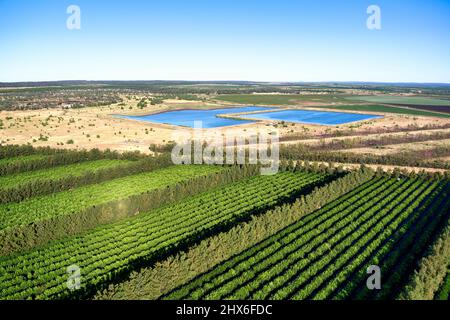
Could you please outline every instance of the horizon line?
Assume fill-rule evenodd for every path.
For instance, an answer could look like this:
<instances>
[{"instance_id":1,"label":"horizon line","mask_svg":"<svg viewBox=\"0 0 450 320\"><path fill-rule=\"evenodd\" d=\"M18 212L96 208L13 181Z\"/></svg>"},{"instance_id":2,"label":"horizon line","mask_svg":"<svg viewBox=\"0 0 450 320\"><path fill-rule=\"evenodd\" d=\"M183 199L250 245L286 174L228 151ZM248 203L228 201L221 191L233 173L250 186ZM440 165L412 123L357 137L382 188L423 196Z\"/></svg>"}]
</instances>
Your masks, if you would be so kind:
<instances>
[{"instance_id":1,"label":"horizon line","mask_svg":"<svg viewBox=\"0 0 450 320\"><path fill-rule=\"evenodd\" d=\"M306 84L310 83L317 84L327 84L331 83L350 84L421 84L428 85L432 84L445 85L450 85L450 82L431 82L409 81L378 81L346 80L331 80L309 81L282 81L260 80L195 80L177 79L163 80L157 79L135 80L125 80L121 79L109 80L96 80L74 79L66 80L34 80L12 81L0 81L0 85L8 84L37 83L52 83L75 82L95 82L99 83L106 82L191 82L214 83L235 83L239 82L252 83L264 83L268 84L272 83L283 84Z\"/></svg>"}]
</instances>

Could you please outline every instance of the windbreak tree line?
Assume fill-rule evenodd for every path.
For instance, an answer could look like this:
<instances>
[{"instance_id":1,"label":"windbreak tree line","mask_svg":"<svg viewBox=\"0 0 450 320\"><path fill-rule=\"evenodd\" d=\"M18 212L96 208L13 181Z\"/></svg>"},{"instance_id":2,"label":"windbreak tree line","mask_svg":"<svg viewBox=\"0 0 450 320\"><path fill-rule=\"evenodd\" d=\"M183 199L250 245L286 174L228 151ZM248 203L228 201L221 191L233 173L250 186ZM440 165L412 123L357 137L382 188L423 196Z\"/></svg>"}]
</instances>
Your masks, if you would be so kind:
<instances>
[{"instance_id":1,"label":"windbreak tree line","mask_svg":"<svg viewBox=\"0 0 450 320\"><path fill-rule=\"evenodd\" d=\"M107 289L98 291L95 297L97 299L155 299L170 291L212 268L219 263L235 255L269 237L301 218L319 209L327 203L356 189L361 190L368 185L375 175L373 170L366 168L351 172L322 186L314 188L310 193L303 193L292 203L283 203L260 215L253 215L250 220L202 241L197 245L191 247L187 250L171 256L153 266L149 266L138 271L132 273L126 281L111 285ZM312 165L306 169L310 172L323 172L322 169L313 169ZM294 167L298 171L304 171L304 165L290 167L291 171Z\"/></svg>"},{"instance_id":2,"label":"windbreak tree line","mask_svg":"<svg viewBox=\"0 0 450 320\"><path fill-rule=\"evenodd\" d=\"M410 300L431 300L435 298L446 300L448 299L449 286L446 282L450 273L448 269L450 266L450 220L448 220L443 232L437 236L435 242L428 250L425 256L419 262L416 270L399 296L399 299ZM447 296L440 297L441 292L444 291L446 286Z\"/></svg>"},{"instance_id":3,"label":"windbreak tree line","mask_svg":"<svg viewBox=\"0 0 450 320\"><path fill-rule=\"evenodd\" d=\"M21 254L13 254L0 259L0 297L17 299L26 298L65 298L84 295L106 285L110 281L120 280L123 276L143 265L152 263L191 245L215 233L228 230L241 221L247 220L253 215L258 215L279 204L290 200L296 195L309 191L315 186L325 183L330 178L326 173L286 172L271 176L255 176L202 193L175 203L110 224L96 228L75 237L67 237L63 239ZM67 265L79 265L83 271L82 288L75 293L67 289Z\"/></svg>"},{"instance_id":4,"label":"windbreak tree line","mask_svg":"<svg viewBox=\"0 0 450 320\"><path fill-rule=\"evenodd\" d=\"M450 201L448 197L448 180L423 180L419 178L375 178L365 189L351 192L300 220L261 242L226 261L175 290L165 297L172 299L319 299L390 299L395 298L404 285L407 277L414 269L415 263L433 239L433 235L438 234L449 215ZM371 291L366 287L367 267L374 264L379 265L384 272L382 290Z\"/></svg>"},{"instance_id":5,"label":"windbreak tree line","mask_svg":"<svg viewBox=\"0 0 450 320\"><path fill-rule=\"evenodd\" d=\"M146 156L137 152L117 153L119 152L108 150L100 151L99 149L85 150L64 150L54 149L47 147L42 147L36 148L26 145L19 146L13 145L8 145L4 146L0 146L0 161L0 176L15 173L53 167L53 166L71 164L83 161L97 160L102 159L114 159L137 160L147 157ZM31 156L29 155L39 155L40 157L31 161L21 157Z\"/></svg>"},{"instance_id":6,"label":"windbreak tree line","mask_svg":"<svg viewBox=\"0 0 450 320\"><path fill-rule=\"evenodd\" d=\"M298 145L280 146L280 156L282 159L293 160L303 160L314 161L335 162L361 164L374 164L385 165L402 166L425 167L445 169L450 169L450 165L448 161L440 160L436 160L433 158L445 157L450 155L450 146L440 146L427 150L416 150L385 155L359 154L344 152L322 152L309 150L302 144Z\"/></svg>"},{"instance_id":7,"label":"windbreak tree line","mask_svg":"<svg viewBox=\"0 0 450 320\"><path fill-rule=\"evenodd\" d=\"M409 143L415 142L432 141L450 139L450 132L434 132L430 134L404 135L392 135L373 138L363 138L359 137L342 139L337 139L327 142L324 141L316 145L301 144L295 145L299 149L304 149L304 151L324 151L369 147L375 147L387 145Z\"/></svg>"},{"instance_id":8,"label":"windbreak tree line","mask_svg":"<svg viewBox=\"0 0 450 320\"><path fill-rule=\"evenodd\" d=\"M31 197L53 193L71 189L85 185L94 184L113 179L127 176L166 167L172 165L170 158L166 154L154 157L149 157L122 164L99 170L88 170L82 175L77 176L71 175L69 171L67 176L54 179L43 179L27 182L12 188L2 188L0 185L0 203L19 202Z\"/></svg>"},{"instance_id":9,"label":"windbreak tree line","mask_svg":"<svg viewBox=\"0 0 450 320\"><path fill-rule=\"evenodd\" d=\"M421 131L442 129L446 129L450 128L450 124L426 124L424 125L410 124L405 127L392 126L394 127L368 127L364 129L361 128L357 131L351 128L350 129L340 128L333 131L331 129L327 130L319 135L311 135L306 131L303 133L294 133L290 134L280 137L280 141L290 141L310 139L325 138L335 138L347 136L349 137L357 135L359 136L363 136L379 134L398 133L402 132L407 133L417 131Z\"/></svg>"},{"instance_id":10,"label":"windbreak tree line","mask_svg":"<svg viewBox=\"0 0 450 320\"><path fill-rule=\"evenodd\" d=\"M354 171L319 188L314 189L311 193L300 196L294 203L281 205L258 216L254 216L247 222L239 225L225 232L219 233L201 242L185 251L169 257L153 266L149 266L131 274L127 280L111 285L107 289L99 291L95 294L95 299L156 299L208 271L212 269L220 267L220 263L257 244L295 222L311 215L310 220L314 221L314 213L319 210L325 211L333 207L332 202L337 200L344 203L362 192L366 193L386 183L387 179L392 183L399 178L403 181L414 180L416 184L423 180L425 186L427 180L430 184L442 184L445 179L442 175L436 175L423 172L417 174L397 171L397 175L392 179L393 175L380 170L375 171L363 166L360 170ZM361 197L364 204L368 200ZM308 170L315 166L311 165Z\"/></svg>"},{"instance_id":11,"label":"windbreak tree line","mask_svg":"<svg viewBox=\"0 0 450 320\"><path fill-rule=\"evenodd\" d=\"M27 249L65 236L79 233L96 227L100 225L110 223L162 206L211 189L221 185L237 181L259 173L257 166L231 166L220 170L195 176L187 180L154 189L143 192L124 198L120 198L120 191L115 192L119 200L114 200L114 193L111 200L105 203L91 205L87 207L82 207L69 214L52 216L31 222L0 230L0 240L1 248L0 255L5 255L15 251ZM67 202L72 198L67 194Z\"/></svg>"}]
</instances>

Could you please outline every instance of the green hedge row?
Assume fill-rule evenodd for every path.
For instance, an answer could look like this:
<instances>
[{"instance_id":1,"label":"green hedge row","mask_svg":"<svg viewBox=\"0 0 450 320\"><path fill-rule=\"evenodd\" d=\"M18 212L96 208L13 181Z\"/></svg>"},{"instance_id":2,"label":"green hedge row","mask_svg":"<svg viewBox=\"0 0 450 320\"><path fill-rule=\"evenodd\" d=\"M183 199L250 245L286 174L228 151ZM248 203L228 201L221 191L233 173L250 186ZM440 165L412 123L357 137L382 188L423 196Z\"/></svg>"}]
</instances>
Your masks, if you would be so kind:
<instances>
[{"instance_id":1,"label":"green hedge row","mask_svg":"<svg viewBox=\"0 0 450 320\"><path fill-rule=\"evenodd\" d=\"M233 182L259 173L259 167L255 166L233 166L215 174L192 179L163 189L158 189L127 198L126 200L113 201L97 206L93 206L88 209L81 212L75 212L70 215L60 216L19 227L6 229L0 231L0 255L7 255L17 251L25 250L35 247L68 235L73 235L96 227L100 225L114 222L126 217L132 216L182 199L189 196L203 192L220 185Z\"/></svg>"},{"instance_id":2,"label":"green hedge row","mask_svg":"<svg viewBox=\"0 0 450 320\"><path fill-rule=\"evenodd\" d=\"M5 160L9 158L12 160L2 164L0 163L0 176L15 173L53 167L53 166L71 164L83 161L106 159L117 159L136 160L148 157L137 152L119 153L115 151L108 150L102 151L98 149L86 150L62 150L47 148L34 148L27 146L0 146L0 159ZM45 157L40 157L33 160L26 159L26 157L32 155L42 155Z\"/></svg>"},{"instance_id":3,"label":"green hedge row","mask_svg":"<svg viewBox=\"0 0 450 320\"><path fill-rule=\"evenodd\" d=\"M429 248L428 252L420 261L413 275L404 289L399 296L399 299L404 300L433 300L440 287L443 283L447 273L447 268L450 262L450 221L447 221L447 225L441 234L437 238L433 245Z\"/></svg>"},{"instance_id":4,"label":"green hedge row","mask_svg":"<svg viewBox=\"0 0 450 320\"><path fill-rule=\"evenodd\" d=\"M308 194L300 196L294 203L280 205L258 216L254 215L249 221L236 226L224 232L219 233L204 240L185 251L169 257L151 266L132 273L127 280L110 285L107 289L98 291L94 298L99 299L157 299L162 295L191 280L200 274L209 270L216 265L269 237L302 217L319 209L326 204L351 191L355 188L371 180L375 173L371 169L364 168L361 170L352 172L321 187L317 187ZM303 170L311 172L322 172L327 169L322 166L309 164L306 166L298 165L295 170ZM292 170L293 166L291 164L282 166L284 170ZM338 168L330 171L339 172Z\"/></svg>"},{"instance_id":5,"label":"green hedge row","mask_svg":"<svg viewBox=\"0 0 450 320\"><path fill-rule=\"evenodd\" d=\"M170 158L166 154L161 156L144 158L133 162L95 171L88 171L84 174L80 176L65 176L67 177L51 180L39 180L23 184L17 187L12 188L0 189L0 203L19 202L31 197L63 191L85 185L98 183L109 180L136 174L172 165Z\"/></svg>"}]
</instances>

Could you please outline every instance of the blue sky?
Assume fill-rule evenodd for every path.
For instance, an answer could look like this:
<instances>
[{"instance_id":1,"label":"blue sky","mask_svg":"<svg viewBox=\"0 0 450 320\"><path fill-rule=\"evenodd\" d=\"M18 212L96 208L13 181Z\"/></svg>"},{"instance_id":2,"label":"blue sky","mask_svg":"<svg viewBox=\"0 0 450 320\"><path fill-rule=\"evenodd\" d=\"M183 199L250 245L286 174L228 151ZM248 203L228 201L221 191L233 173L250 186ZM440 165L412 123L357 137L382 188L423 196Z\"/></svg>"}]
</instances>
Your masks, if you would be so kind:
<instances>
[{"instance_id":1,"label":"blue sky","mask_svg":"<svg viewBox=\"0 0 450 320\"><path fill-rule=\"evenodd\" d=\"M82 0L63 1L45 0L0 0L0 81L90 80L238 80L273 81L373 81L396 82L450 82L450 0L340 0L313 1L287 0L268 1L260 0L150 0L146 1ZM375 4L381 8L381 30L370 30L366 28L367 6ZM67 7L73 3L81 8L81 30L66 29Z\"/></svg>"}]
</instances>

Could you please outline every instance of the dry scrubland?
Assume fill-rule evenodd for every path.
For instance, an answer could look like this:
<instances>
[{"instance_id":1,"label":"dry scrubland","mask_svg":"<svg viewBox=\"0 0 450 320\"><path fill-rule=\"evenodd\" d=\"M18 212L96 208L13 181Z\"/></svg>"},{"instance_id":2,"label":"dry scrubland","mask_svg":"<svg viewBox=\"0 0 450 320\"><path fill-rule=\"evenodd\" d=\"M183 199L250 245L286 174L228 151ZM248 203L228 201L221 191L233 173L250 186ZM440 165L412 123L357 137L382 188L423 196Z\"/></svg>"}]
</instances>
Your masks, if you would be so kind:
<instances>
[{"instance_id":1,"label":"dry scrubland","mask_svg":"<svg viewBox=\"0 0 450 320\"><path fill-rule=\"evenodd\" d=\"M177 109L218 108L232 106L236 104L217 100L203 101L193 101L169 99L160 104L147 106L141 109L136 106L142 97L137 96L132 99L123 96L124 102L107 106L76 109L48 109L17 111L0 111L0 118L3 123L3 127L0 131L0 141L4 144L25 144L29 143L34 146L49 146L54 148L71 149L84 149L97 148L101 150L110 149L122 152L127 151L139 151L145 153L153 153L148 149L151 144L162 145L173 141L176 127L168 125L148 123L114 117L115 114L132 115L142 115ZM347 138L338 136L340 131L350 131L352 137L381 137L393 134L403 134L399 132L388 133L382 131L394 128L396 132L414 126L420 128L427 125L442 126L450 123L450 119L440 118L402 115L396 114L383 114L384 118L336 126L325 126L264 121L219 129L203 129L205 135L218 132L244 137L254 130L270 133L276 127L284 144L296 143L317 144L329 140ZM441 140L436 142L423 142L386 146L379 148L356 148L349 151L359 153L387 154L405 150L424 149L439 145L449 145L449 140ZM299 108L313 110L334 110L332 109L316 109L311 105L319 105L311 101L304 101L288 108ZM448 129L432 130L423 130L419 129L410 134L428 134L434 131L448 132ZM366 130L382 132L367 135ZM323 138L323 136L332 134L333 138ZM372 112L363 113L381 114Z\"/></svg>"}]
</instances>

